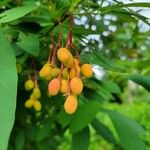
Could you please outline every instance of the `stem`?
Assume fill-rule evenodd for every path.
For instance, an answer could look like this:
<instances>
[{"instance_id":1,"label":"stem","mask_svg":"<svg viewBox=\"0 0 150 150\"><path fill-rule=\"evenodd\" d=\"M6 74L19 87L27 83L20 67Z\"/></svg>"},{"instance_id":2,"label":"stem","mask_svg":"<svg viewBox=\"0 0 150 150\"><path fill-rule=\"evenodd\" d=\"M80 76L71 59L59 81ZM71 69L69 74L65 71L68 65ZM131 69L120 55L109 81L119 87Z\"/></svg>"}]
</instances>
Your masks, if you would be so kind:
<instances>
[{"instance_id":1,"label":"stem","mask_svg":"<svg viewBox=\"0 0 150 150\"><path fill-rule=\"evenodd\" d=\"M33 60L34 72L34 77L35 87L38 87L37 76L36 67L35 60Z\"/></svg>"},{"instance_id":2,"label":"stem","mask_svg":"<svg viewBox=\"0 0 150 150\"><path fill-rule=\"evenodd\" d=\"M78 59L80 65L80 56L77 49L74 44L73 41L71 45L72 47L75 51L77 59Z\"/></svg>"},{"instance_id":3,"label":"stem","mask_svg":"<svg viewBox=\"0 0 150 150\"><path fill-rule=\"evenodd\" d=\"M58 44L57 44L54 49L53 52L52 58L51 61L52 67L55 63L56 59L56 54L58 46Z\"/></svg>"},{"instance_id":4,"label":"stem","mask_svg":"<svg viewBox=\"0 0 150 150\"><path fill-rule=\"evenodd\" d=\"M61 70L58 76L58 79L61 80L62 70L63 72L64 66L61 62Z\"/></svg>"}]
</instances>

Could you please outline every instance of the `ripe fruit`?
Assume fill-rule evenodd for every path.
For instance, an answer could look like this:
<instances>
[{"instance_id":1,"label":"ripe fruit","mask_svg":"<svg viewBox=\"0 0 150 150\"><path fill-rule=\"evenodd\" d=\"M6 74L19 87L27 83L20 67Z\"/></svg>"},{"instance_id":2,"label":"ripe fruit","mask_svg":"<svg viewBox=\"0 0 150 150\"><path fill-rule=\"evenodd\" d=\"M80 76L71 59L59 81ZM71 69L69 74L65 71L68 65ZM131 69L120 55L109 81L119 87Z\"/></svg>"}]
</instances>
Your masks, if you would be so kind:
<instances>
[{"instance_id":1,"label":"ripe fruit","mask_svg":"<svg viewBox=\"0 0 150 150\"><path fill-rule=\"evenodd\" d=\"M79 66L79 62L75 57L74 60L75 65Z\"/></svg>"},{"instance_id":2,"label":"ripe fruit","mask_svg":"<svg viewBox=\"0 0 150 150\"><path fill-rule=\"evenodd\" d=\"M68 68L64 68L62 72L62 78L67 80L68 78Z\"/></svg>"},{"instance_id":3,"label":"ripe fruit","mask_svg":"<svg viewBox=\"0 0 150 150\"><path fill-rule=\"evenodd\" d=\"M65 48L60 48L57 52L58 59L63 63L67 62L69 58L70 54L69 55L70 52Z\"/></svg>"},{"instance_id":4,"label":"ripe fruit","mask_svg":"<svg viewBox=\"0 0 150 150\"><path fill-rule=\"evenodd\" d=\"M32 96L36 99L37 99L41 97L41 92L39 88L37 87L35 87L33 91Z\"/></svg>"},{"instance_id":5,"label":"ripe fruit","mask_svg":"<svg viewBox=\"0 0 150 150\"><path fill-rule=\"evenodd\" d=\"M51 63L47 63L47 65L46 63L40 71L39 74L41 77L45 77L49 75L51 72L52 68L50 64Z\"/></svg>"},{"instance_id":6,"label":"ripe fruit","mask_svg":"<svg viewBox=\"0 0 150 150\"><path fill-rule=\"evenodd\" d=\"M29 80L25 82L25 89L28 91L34 88L34 82L31 80Z\"/></svg>"},{"instance_id":7,"label":"ripe fruit","mask_svg":"<svg viewBox=\"0 0 150 150\"><path fill-rule=\"evenodd\" d=\"M65 48L60 48L57 53L58 58L67 68L71 68L74 64L73 61L73 57L69 50L68 50Z\"/></svg>"},{"instance_id":8,"label":"ripe fruit","mask_svg":"<svg viewBox=\"0 0 150 150\"><path fill-rule=\"evenodd\" d=\"M54 78L54 79L50 81L48 86L48 90L50 94L50 95L54 96L55 94L56 96L59 91L60 87L60 80L56 78Z\"/></svg>"},{"instance_id":9,"label":"ripe fruit","mask_svg":"<svg viewBox=\"0 0 150 150\"><path fill-rule=\"evenodd\" d=\"M31 108L33 106L34 100L32 99L30 99L26 101L25 104L26 109L27 108Z\"/></svg>"},{"instance_id":10,"label":"ripe fruit","mask_svg":"<svg viewBox=\"0 0 150 150\"><path fill-rule=\"evenodd\" d=\"M81 71L84 76L88 78L90 78L92 75L93 74L92 65L88 64L83 64L81 67Z\"/></svg>"},{"instance_id":11,"label":"ripe fruit","mask_svg":"<svg viewBox=\"0 0 150 150\"><path fill-rule=\"evenodd\" d=\"M75 78L71 79L70 84L70 88L73 94L77 95L81 93L83 89L83 84L80 78L74 77Z\"/></svg>"},{"instance_id":12,"label":"ripe fruit","mask_svg":"<svg viewBox=\"0 0 150 150\"><path fill-rule=\"evenodd\" d=\"M71 95L69 96L68 96L64 104L64 108L66 112L66 113L71 114L72 114L76 111L78 104L77 98L75 96Z\"/></svg>"},{"instance_id":13,"label":"ripe fruit","mask_svg":"<svg viewBox=\"0 0 150 150\"><path fill-rule=\"evenodd\" d=\"M58 76L60 72L60 69L58 68L53 68L51 71L51 75L50 73L52 79L53 78L54 78Z\"/></svg>"},{"instance_id":14,"label":"ripe fruit","mask_svg":"<svg viewBox=\"0 0 150 150\"><path fill-rule=\"evenodd\" d=\"M71 79L78 76L79 73L80 75L80 67L79 66L75 66L70 70L69 75L70 79Z\"/></svg>"},{"instance_id":15,"label":"ripe fruit","mask_svg":"<svg viewBox=\"0 0 150 150\"><path fill-rule=\"evenodd\" d=\"M61 80L60 91L61 93L66 94L68 90L68 81L63 79Z\"/></svg>"},{"instance_id":16,"label":"ripe fruit","mask_svg":"<svg viewBox=\"0 0 150 150\"><path fill-rule=\"evenodd\" d=\"M33 106L36 111L40 111L41 109L41 104L37 99L35 102L34 100Z\"/></svg>"}]
</instances>

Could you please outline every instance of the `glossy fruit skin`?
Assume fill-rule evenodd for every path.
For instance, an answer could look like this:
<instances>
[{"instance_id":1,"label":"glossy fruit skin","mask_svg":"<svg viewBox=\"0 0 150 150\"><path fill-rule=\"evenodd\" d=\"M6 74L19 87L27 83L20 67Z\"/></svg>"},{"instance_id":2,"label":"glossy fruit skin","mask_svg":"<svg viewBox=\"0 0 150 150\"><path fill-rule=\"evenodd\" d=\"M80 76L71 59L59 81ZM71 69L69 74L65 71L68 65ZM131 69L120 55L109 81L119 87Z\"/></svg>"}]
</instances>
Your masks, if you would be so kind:
<instances>
[{"instance_id":1,"label":"glossy fruit skin","mask_svg":"<svg viewBox=\"0 0 150 150\"><path fill-rule=\"evenodd\" d=\"M64 104L64 108L66 113L71 114L72 114L76 111L78 104L77 97L73 95L69 95L66 100Z\"/></svg>"},{"instance_id":2,"label":"glossy fruit skin","mask_svg":"<svg viewBox=\"0 0 150 150\"><path fill-rule=\"evenodd\" d=\"M70 80L71 79L78 76L80 73L80 67L79 66L75 66L70 70L69 75Z\"/></svg>"},{"instance_id":3,"label":"glossy fruit skin","mask_svg":"<svg viewBox=\"0 0 150 150\"><path fill-rule=\"evenodd\" d=\"M83 89L83 84L80 78L76 77L75 77L71 79L70 84L70 88L72 92L74 95L78 95L81 94L81 93Z\"/></svg>"},{"instance_id":4,"label":"glossy fruit skin","mask_svg":"<svg viewBox=\"0 0 150 150\"><path fill-rule=\"evenodd\" d=\"M26 109L27 108L31 108L33 106L34 102L34 100L32 99L30 99L26 101L25 104Z\"/></svg>"},{"instance_id":5,"label":"glossy fruit skin","mask_svg":"<svg viewBox=\"0 0 150 150\"><path fill-rule=\"evenodd\" d=\"M83 64L81 67L81 71L84 76L88 78L92 77L93 73L92 66L91 64Z\"/></svg>"},{"instance_id":6,"label":"glossy fruit skin","mask_svg":"<svg viewBox=\"0 0 150 150\"><path fill-rule=\"evenodd\" d=\"M40 77L44 77L48 76L51 72L52 68L50 63L46 63L42 68L39 73Z\"/></svg>"},{"instance_id":7,"label":"glossy fruit skin","mask_svg":"<svg viewBox=\"0 0 150 150\"><path fill-rule=\"evenodd\" d=\"M48 89L50 95L52 96L57 95L60 89L60 80L56 78L55 78L49 82Z\"/></svg>"},{"instance_id":8,"label":"glossy fruit skin","mask_svg":"<svg viewBox=\"0 0 150 150\"><path fill-rule=\"evenodd\" d=\"M41 92L39 88L37 87L35 87L32 94L35 99L39 99L41 96Z\"/></svg>"},{"instance_id":9,"label":"glossy fruit skin","mask_svg":"<svg viewBox=\"0 0 150 150\"><path fill-rule=\"evenodd\" d=\"M63 79L61 80L60 91L61 93L66 94L68 91L68 81Z\"/></svg>"},{"instance_id":10,"label":"glossy fruit skin","mask_svg":"<svg viewBox=\"0 0 150 150\"><path fill-rule=\"evenodd\" d=\"M74 63L73 61L73 57L69 50L65 48L60 48L57 52L57 56L60 61L68 68L69 68L73 67Z\"/></svg>"},{"instance_id":11,"label":"glossy fruit skin","mask_svg":"<svg viewBox=\"0 0 150 150\"><path fill-rule=\"evenodd\" d=\"M36 111L40 111L42 106L41 107L41 103L37 100L35 102L34 100L33 106Z\"/></svg>"},{"instance_id":12,"label":"glossy fruit skin","mask_svg":"<svg viewBox=\"0 0 150 150\"><path fill-rule=\"evenodd\" d=\"M34 88L35 85L33 81L32 80L28 80L24 83L26 84L24 85L26 90L28 91Z\"/></svg>"}]
</instances>

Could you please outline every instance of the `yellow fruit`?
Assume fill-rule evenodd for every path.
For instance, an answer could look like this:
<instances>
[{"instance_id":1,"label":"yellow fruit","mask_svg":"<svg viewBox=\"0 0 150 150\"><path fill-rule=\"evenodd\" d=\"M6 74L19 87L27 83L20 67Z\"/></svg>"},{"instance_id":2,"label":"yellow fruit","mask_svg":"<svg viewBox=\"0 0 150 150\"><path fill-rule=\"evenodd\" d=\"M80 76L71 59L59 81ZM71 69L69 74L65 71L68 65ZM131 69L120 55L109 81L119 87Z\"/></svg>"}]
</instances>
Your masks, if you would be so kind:
<instances>
[{"instance_id":1,"label":"yellow fruit","mask_svg":"<svg viewBox=\"0 0 150 150\"><path fill-rule=\"evenodd\" d=\"M49 94L53 96L56 95L57 95L58 91L59 93L60 87L60 80L56 78L55 78L49 82L48 88Z\"/></svg>"},{"instance_id":2,"label":"yellow fruit","mask_svg":"<svg viewBox=\"0 0 150 150\"><path fill-rule=\"evenodd\" d=\"M30 99L26 101L25 104L26 109L27 108L31 108L33 106L34 100L32 99Z\"/></svg>"},{"instance_id":3,"label":"yellow fruit","mask_svg":"<svg viewBox=\"0 0 150 150\"><path fill-rule=\"evenodd\" d=\"M51 78L55 78L58 77L59 73L60 73L60 69L58 68L53 68L51 71L51 75L50 73L51 77Z\"/></svg>"},{"instance_id":4,"label":"yellow fruit","mask_svg":"<svg viewBox=\"0 0 150 150\"><path fill-rule=\"evenodd\" d=\"M77 95L81 93L83 89L83 84L80 78L74 77L75 78L71 79L70 84L70 88L73 94Z\"/></svg>"},{"instance_id":5,"label":"yellow fruit","mask_svg":"<svg viewBox=\"0 0 150 150\"><path fill-rule=\"evenodd\" d=\"M32 94L35 99L37 99L41 97L41 92L39 88L37 87L35 87Z\"/></svg>"},{"instance_id":6,"label":"yellow fruit","mask_svg":"<svg viewBox=\"0 0 150 150\"><path fill-rule=\"evenodd\" d=\"M68 69L66 68L64 68L62 72L62 78L67 80L68 78Z\"/></svg>"},{"instance_id":7,"label":"yellow fruit","mask_svg":"<svg viewBox=\"0 0 150 150\"><path fill-rule=\"evenodd\" d=\"M57 53L58 58L67 68L71 68L74 64L73 61L73 57L69 50L68 50L65 48L60 48Z\"/></svg>"},{"instance_id":8,"label":"yellow fruit","mask_svg":"<svg viewBox=\"0 0 150 150\"><path fill-rule=\"evenodd\" d=\"M51 72L52 68L50 64L51 63L46 63L48 64L45 64L42 68L39 73L40 77L44 77L48 76Z\"/></svg>"},{"instance_id":9,"label":"yellow fruit","mask_svg":"<svg viewBox=\"0 0 150 150\"><path fill-rule=\"evenodd\" d=\"M49 75L44 78L49 81L52 79L51 74L50 73Z\"/></svg>"},{"instance_id":10,"label":"yellow fruit","mask_svg":"<svg viewBox=\"0 0 150 150\"><path fill-rule=\"evenodd\" d=\"M68 61L70 54L70 52L65 48L60 48L57 52L58 59L63 63Z\"/></svg>"},{"instance_id":11,"label":"yellow fruit","mask_svg":"<svg viewBox=\"0 0 150 150\"><path fill-rule=\"evenodd\" d=\"M63 79L61 80L60 91L61 93L66 94L68 91L68 81Z\"/></svg>"},{"instance_id":12,"label":"yellow fruit","mask_svg":"<svg viewBox=\"0 0 150 150\"><path fill-rule=\"evenodd\" d=\"M75 65L79 66L79 62L75 57L74 60Z\"/></svg>"},{"instance_id":13,"label":"yellow fruit","mask_svg":"<svg viewBox=\"0 0 150 150\"><path fill-rule=\"evenodd\" d=\"M72 114L76 111L78 104L77 98L75 96L71 95L69 96L68 96L64 104L64 108L66 113L71 114Z\"/></svg>"},{"instance_id":14,"label":"yellow fruit","mask_svg":"<svg viewBox=\"0 0 150 150\"><path fill-rule=\"evenodd\" d=\"M79 66L75 66L70 70L69 75L70 79L71 79L78 76L79 73L80 75L80 67Z\"/></svg>"},{"instance_id":15,"label":"yellow fruit","mask_svg":"<svg viewBox=\"0 0 150 150\"><path fill-rule=\"evenodd\" d=\"M21 64L16 64L17 72L19 75L22 71L22 67Z\"/></svg>"},{"instance_id":16,"label":"yellow fruit","mask_svg":"<svg viewBox=\"0 0 150 150\"><path fill-rule=\"evenodd\" d=\"M34 88L34 82L31 80L29 80L25 82L25 89L28 91Z\"/></svg>"},{"instance_id":17,"label":"yellow fruit","mask_svg":"<svg viewBox=\"0 0 150 150\"><path fill-rule=\"evenodd\" d=\"M34 100L33 106L36 111L40 111L41 109L41 104L37 99L35 102Z\"/></svg>"},{"instance_id":18,"label":"yellow fruit","mask_svg":"<svg viewBox=\"0 0 150 150\"><path fill-rule=\"evenodd\" d=\"M81 67L81 71L84 76L88 78L90 78L93 74L92 65L90 64L83 64Z\"/></svg>"}]
</instances>

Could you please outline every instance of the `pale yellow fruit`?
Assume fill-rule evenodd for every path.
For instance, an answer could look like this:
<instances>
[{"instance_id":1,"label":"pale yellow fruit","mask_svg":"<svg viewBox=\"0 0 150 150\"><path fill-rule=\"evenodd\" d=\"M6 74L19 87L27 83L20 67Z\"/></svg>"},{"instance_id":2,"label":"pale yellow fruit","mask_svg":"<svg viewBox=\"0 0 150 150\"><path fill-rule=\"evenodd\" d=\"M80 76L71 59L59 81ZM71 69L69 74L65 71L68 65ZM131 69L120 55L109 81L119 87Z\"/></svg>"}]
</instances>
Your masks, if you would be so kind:
<instances>
[{"instance_id":1,"label":"pale yellow fruit","mask_svg":"<svg viewBox=\"0 0 150 150\"><path fill-rule=\"evenodd\" d=\"M34 100L33 106L36 111L40 111L42 106L41 107L41 103L37 100L35 102Z\"/></svg>"},{"instance_id":2,"label":"pale yellow fruit","mask_svg":"<svg viewBox=\"0 0 150 150\"><path fill-rule=\"evenodd\" d=\"M62 78L67 80L68 78L68 68L64 68L62 72Z\"/></svg>"},{"instance_id":3,"label":"pale yellow fruit","mask_svg":"<svg viewBox=\"0 0 150 150\"><path fill-rule=\"evenodd\" d=\"M42 68L39 73L40 77L44 77L48 76L51 72L52 68L50 63L46 63L48 64L45 64Z\"/></svg>"},{"instance_id":4,"label":"pale yellow fruit","mask_svg":"<svg viewBox=\"0 0 150 150\"><path fill-rule=\"evenodd\" d=\"M39 99L41 96L41 92L39 88L37 87L35 87L32 94L35 99Z\"/></svg>"},{"instance_id":5,"label":"pale yellow fruit","mask_svg":"<svg viewBox=\"0 0 150 150\"><path fill-rule=\"evenodd\" d=\"M25 104L26 109L27 108L31 108L33 106L34 100L32 99L30 99L26 101Z\"/></svg>"},{"instance_id":6,"label":"pale yellow fruit","mask_svg":"<svg viewBox=\"0 0 150 150\"><path fill-rule=\"evenodd\" d=\"M71 79L78 76L80 73L80 67L79 66L75 66L70 70L69 75L70 79Z\"/></svg>"},{"instance_id":7,"label":"pale yellow fruit","mask_svg":"<svg viewBox=\"0 0 150 150\"><path fill-rule=\"evenodd\" d=\"M25 89L28 91L34 88L34 84L35 85L33 81L31 80L27 80L25 83Z\"/></svg>"}]
</instances>

